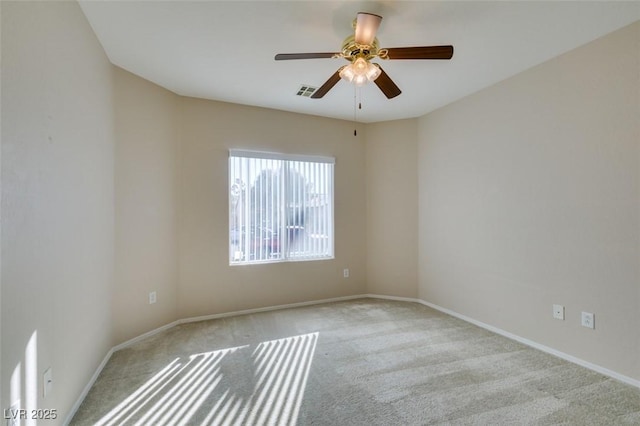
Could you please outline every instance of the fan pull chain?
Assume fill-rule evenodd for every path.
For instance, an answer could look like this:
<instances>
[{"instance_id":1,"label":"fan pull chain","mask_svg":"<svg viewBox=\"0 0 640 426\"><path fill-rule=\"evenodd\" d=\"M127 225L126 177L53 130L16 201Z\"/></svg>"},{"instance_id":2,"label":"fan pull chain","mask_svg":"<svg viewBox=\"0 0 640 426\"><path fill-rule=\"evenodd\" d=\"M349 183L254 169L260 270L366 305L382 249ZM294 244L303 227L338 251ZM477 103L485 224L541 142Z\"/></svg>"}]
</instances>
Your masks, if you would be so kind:
<instances>
[{"instance_id":1,"label":"fan pull chain","mask_svg":"<svg viewBox=\"0 0 640 426\"><path fill-rule=\"evenodd\" d=\"M362 97L361 88L356 86L354 86L354 124L357 124L357 112L358 110L362 110ZM354 136L357 136L357 129L354 128Z\"/></svg>"},{"instance_id":2,"label":"fan pull chain","mask_svg":"<svg viewBox=\"0 0 640 426\"><path fill-rule=\"evenodd\" d=\"M357 136L357 128L355 128L357 124L357 111L356 107L357 101L357 88L354 84L354 111L353 109L354 117L354 137Z\"/></svg>"}]
</instances>

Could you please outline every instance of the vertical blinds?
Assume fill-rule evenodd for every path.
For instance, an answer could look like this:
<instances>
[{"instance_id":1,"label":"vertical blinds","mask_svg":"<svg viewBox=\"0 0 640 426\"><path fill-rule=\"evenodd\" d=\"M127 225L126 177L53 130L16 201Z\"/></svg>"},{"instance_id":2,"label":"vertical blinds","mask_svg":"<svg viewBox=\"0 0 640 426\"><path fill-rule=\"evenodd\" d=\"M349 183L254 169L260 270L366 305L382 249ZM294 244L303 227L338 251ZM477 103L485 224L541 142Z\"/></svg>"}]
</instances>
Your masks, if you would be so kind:
<instances>
[{"instance_id":1,"label":"vertical blinds","mask_svg":"<svg viewBox=\"0 0 640 426\"><path fill-rule=\"evenodd\" d=\"M293 260L308 260L332 258L334 242L333 235L333 181L334 159L323 157L287 156L271 153L260 153L248 151L231 151L229 159L229 187L230 225L229 251L231 264Z\"/></svg>"}]
</instances>

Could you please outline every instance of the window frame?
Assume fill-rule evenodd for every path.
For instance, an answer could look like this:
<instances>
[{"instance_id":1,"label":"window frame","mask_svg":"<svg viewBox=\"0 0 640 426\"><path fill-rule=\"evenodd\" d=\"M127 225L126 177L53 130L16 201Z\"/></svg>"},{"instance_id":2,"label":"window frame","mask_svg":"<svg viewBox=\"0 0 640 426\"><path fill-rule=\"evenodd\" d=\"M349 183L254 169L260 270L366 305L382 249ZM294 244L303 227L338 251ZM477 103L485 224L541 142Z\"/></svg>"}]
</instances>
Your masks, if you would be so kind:
<instances>
[{"instance_id":1,"label":"window frame","mask_svg":"<svg viewBox=\"0 0 640 426\"><path fill-rule=\"evenodd\" d=\"M229 266L238 266L290 262L300 262L330 260L335 259L335 157L299 154L291 154L241 149L229 149L228 162L227 161L228 173L227 189L228 195L228 228L227 232L228 238L227 242L229 261ZM232 158L243 158L265 160L277 160L283 162L283 167L287 166L287 162L296 162L317 163L330 165L327 191L330 198L330 210L328 220L328 232L329 236L328 251L327 255L301 256L290 256L288 240L286 236L288 231L285 217L277 230L280 237L280 257L272 259L249 260L233 261L231 233L233 229L231 213L231 198ZM282 180L280 185L282 193L278 208L283 211L288 201L285 195L289 185L287 174L283 171Z\"/></svg>"}]
</instances>

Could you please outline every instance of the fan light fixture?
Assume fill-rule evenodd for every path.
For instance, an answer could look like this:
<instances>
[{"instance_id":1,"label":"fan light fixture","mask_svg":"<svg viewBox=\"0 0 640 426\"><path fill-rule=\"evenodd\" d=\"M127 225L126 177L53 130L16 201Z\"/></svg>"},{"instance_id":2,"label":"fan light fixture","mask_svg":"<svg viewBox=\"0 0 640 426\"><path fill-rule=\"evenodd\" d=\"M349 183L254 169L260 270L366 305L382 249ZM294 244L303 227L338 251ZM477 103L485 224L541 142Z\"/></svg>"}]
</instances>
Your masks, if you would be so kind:
<instances>
[{"instance_id":1,"label":"fan light fixture","mask_svg":"<svg viewBox=\"0 0 640 426\"><path fill-rule=\"evenodd\" d=\"M348 65L343 67L339 72L341 78L349 82L353 83L357 86L361 86L370 81L374 81L382 73L379 67L367 61L361 57L360 57Z\"/></svg>"},{"instance_id":2,"label":"fan light fixture","mask_svg":"<svg viewBox=\"0 0 640 426\"><path fill-rule=\"evenodd\" d=\"M380 65L370 61L375 59L386 60L448 60L452 58L454 49L452 45L381 48L376 37L382 18L381 16L365 12L359 12L354 21L354 34L345 38L340 52L296 53L281 53L275 55L275 61L301 59L338 58L347 60L349 64L340 68L331 75L328 80L315 91L310 97L314 99L319 99L323 97L342 79L357 86L361 86L372 80L388 99L394 98L402 93L400 89L386 73Z\"/></svg>"},{"instance_id":3,"label":"fan light fixture","mask_svg":"<svg viewBox=\"0 0 640 426\"><path fill-rule=\"evenodd\" d=\"M355 42L361 45L367 45L369 46L373 44L375 39L376 33L381 23L382 17L378 15L364 12L358 13L354 24L355 34Z\"/></svg>"}]
</instances>

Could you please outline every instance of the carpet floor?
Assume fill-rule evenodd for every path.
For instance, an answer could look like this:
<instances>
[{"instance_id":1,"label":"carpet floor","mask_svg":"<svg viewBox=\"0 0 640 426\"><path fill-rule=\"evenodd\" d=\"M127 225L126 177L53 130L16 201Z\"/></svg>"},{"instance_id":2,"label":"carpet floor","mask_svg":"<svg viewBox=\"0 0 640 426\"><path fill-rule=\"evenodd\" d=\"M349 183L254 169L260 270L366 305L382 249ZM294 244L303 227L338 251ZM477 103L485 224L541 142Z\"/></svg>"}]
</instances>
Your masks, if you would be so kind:
<instances>
[{"instance_id":1,"label":"carpet floor","mask_svg":"<svg viewBox=\"0 0 640 426\"><path fill-rule=\"evenodd\" d=\"M355 300L273 311L179 325L114 353L73 418L71 425L345 425L640 425L640 390L416 303L371 299Z\"/></svg>"}]
</instances>

